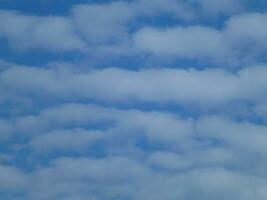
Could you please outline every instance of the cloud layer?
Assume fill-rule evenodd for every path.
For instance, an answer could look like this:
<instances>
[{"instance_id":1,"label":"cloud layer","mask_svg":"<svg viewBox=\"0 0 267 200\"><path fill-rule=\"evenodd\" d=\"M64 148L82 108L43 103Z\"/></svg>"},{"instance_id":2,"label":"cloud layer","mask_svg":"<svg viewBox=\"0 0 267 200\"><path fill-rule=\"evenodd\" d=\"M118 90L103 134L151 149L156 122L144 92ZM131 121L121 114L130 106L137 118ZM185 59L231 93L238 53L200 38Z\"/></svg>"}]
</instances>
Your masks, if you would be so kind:
<instances>
[{"instance_id":1,"label":"cloud layer","mask_svg":"<svg viewBox=\"0 0 267 200\"><path fill-rule=\"evenodd\" d=\"M61 8L55 2L53 8L40 8L40 2L36 2L34 11L28 8L34 7L31 2L25 3L26 8L14 2L14 10L5 8L0 2L0 173L0 199L23 200L192 200L212 199L221 200L265 200L267 196L267 117L267 73L266 58L267 44L266 7L258 0L252 3L246 1L218 0L146 0L124 1L75 1L66 1ZM69 10L62 15L64 9Z\"/></svg>"}]
</instances>

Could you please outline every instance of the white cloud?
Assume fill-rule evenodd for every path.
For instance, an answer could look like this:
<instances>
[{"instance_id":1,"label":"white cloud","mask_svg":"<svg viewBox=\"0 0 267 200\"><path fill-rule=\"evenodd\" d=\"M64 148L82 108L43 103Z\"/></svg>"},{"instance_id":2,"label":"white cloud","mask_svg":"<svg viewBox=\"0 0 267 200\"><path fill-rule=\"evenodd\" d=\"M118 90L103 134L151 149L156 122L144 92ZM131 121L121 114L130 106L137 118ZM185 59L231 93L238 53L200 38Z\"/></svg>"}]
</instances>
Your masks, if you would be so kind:
<instances>
[{"instance_id":1,"label":"white cloud","mask_svg":"<svg viewBox=\"0 0 267 200\"><path fill-rule=\"evenodd\" d=\"M15 167L10 166L6 165L0 165L0 193L10 192L11 191L20 192L24 190L27 185L28 178L26 174L25 174L20 170Z\"/></svg>"},{"instance_id":2,"label":"white cloud","mask_svg":"<svg viewBox=\"0 0 267 200\"><path fill-rule=\"evenodd\" d=\"M143 102L152 102L165 104L170 102L178 104L184 104L197 103L197 105L213 105L237 101L244 101L257 102L266 99L265 91L266 85L266 75L267 71L265 66L257 66L246 69L242 69L235 73L231 73L223 70L215 69L196 70L190 69L151 69L135 71L115 68L108 68L101 70L94 70L87 72L75 72L67 70L50 69L26 67L16 67L8 69L1 73L0 78L1 86L10 93L25 95L29 94L41 97L47 95L59 99L71 98L88 99L93 99L101 101L124 102L124 103L136 101Z\"/></svg>"},{"instance_id":3,"label":"white cloud","mask_svg":"<svg viewBox=\"0 0 267 200\"><path fill-rule=\"evenodd\" d=\"M1 10L0 13L0 37L6 38L14 48L30 49L35 48L42 48L52 50L52 51L56 50L81 50L85 48L84 44L80 38L76 35L72 25L68 19L63 17L49 16L44 17L23 15L17 12L5 11Z\"/></svg>"},{"instance_id":4,"label":"white cloud","mask_svg":"<svg viewBox=\"0 0 267 200\"><path fill-rule=\"evenodd\" d=\"M99 159L77 158L61 158L53 162L49 167L38 170L33 175L33 180L37 180L38 183L33 186L30 192L30 199L56 199L60 193L63 197L78 196L84 196L86 200L91 196L97 199L103 198L108 199L124 197L128 197L128 192L133 193L134 188L131 188L133 180L135 182L137 177L142 177L146 171L143 167L136 162L125 157L108 157L110 158ZM44 187L48 185L53 187Z\"/></svg>"},{"instance_id":5,"label":"white cloud","mask_svg":"<svg viewBox=\"0 0 267 200\"><path fill-rule=\"evenodd\" d=\"M253 45L255 49L255 50L259 49L263 47L266 51L267 45L267 41L266 43L267 35L267 26L265 22L266 22L267 18L267 14L263 13L248 13L250 14L245 14L234 16L227 21L226 24L226 34L228 39L236 46L248 48L252 46Z\"/></svg>"},{"instance_id":6,"label":"white cloud","mask_svg":"<svg viewBox=\"0 0 267 200\"><path fill-rule=\"evenodd\" d=\"M134 37L134 40L138 48L154 53L157 55L166 55L183 57L190 58L196 58L200 57L211 58L219 56L225 53L224 48L224 42L221 33L215 29L198 26L193 26L184 28L183 27L171 28L164 30L149 28L143 29L137 32Z\"/></svg>"},{"instance_id":7,"label":"white cloud","mask_svg":"<svg viewBox=\"0 0 267 200\"><path fill-rule=\"evenodd\" d=\"M192 136L193 132L193 123L191 119L183 119L178 116L169 113L159 112L147 112L136 110L131 110L111 109L94 105L72 104L66 104L59 107L51 108L44 110L38 116L27 116L18 118L13 126L15 127L17 132L25 134L25 138L30 136L34 137L30 144L36 149L44 152L55 149L66 151L77 148L78 151L83 149L93 142L103 139L121 143L127 145L126 141L133 142L142 134L151 143L153 142L162 145L169 145L174 146L178 143L183 142ZM106 128L102 134L102 131L94 133L94 127L99 124L107 124L107 130ZM59 131L59 129L63 127L68 129L73 127L90 129L88 131L74 130ZM31 121L25 125L25 121L31 117Z\"/></svg>"},{"instance_id":8,"label":"white cloud","mask_svg":"<svg viewBox=\"0 0 267 200\"><path fill-rule=\"evenodd\" d=\"M217 29L213 27L202 26L200 25L174 26L163 29L164 28L144 28L137 31L133 36L134 42L136 47L145 52L151 53L157 56L170 56L176 58L199 59L199 60L211 63L219 63L235 65L238 63L247 64L255 61L260 58L266 59L265 55L267 50L266 45L266 35L267 29L265 24L266 18L266 13L247 13L233 16L227 20L221 29Z\"/></svg>"},{"instance_id":9,"label":"white cloud","mask_svg":"<svg viewBox=\"0 0 267 200\"><path fill-rule=\"evenodd\" d=\"M31 176L31 180L35 182L28 190L28 199L63 199L77 196L83 200L91 197L95 199L130 198L144 200L149 198L157 200L162 198L172 200L179 198L182 199L215 198L219 195L222 200L228 199L233 197L236 199L249 200L256 195L259 199L263 199L266 195L265 189L266 183L262 177L255 177L241 173L220 168L200 169L170 173L156 171L134 159L114 156L101 159L75 158L62 158L55 160L48 166L34 171Z\"/></svg>"},{"instance_id":10,"label":"white cloud","mask_svg":"<svg viewBox=\"0 0 267 200\"><path fill-rule=\"evenodd\" d=\"M105 51L112 52L116 50L122 52L121 48L125 49L131 43L130 38L130 30L129 23L135 21L139 16L150 17L156 15L160 12L163 13L174 14L180 17L189 18L192 13L188 13L182 9L185 7L171 1L163 3L159 1L152 4L148 1L139 1L131 3L123 1L119 1L103 4L85 4L75 5L72 7L69 15L65 17L57 16L38 16L22 14L15 12L2 10L0 13L0 37L7 39L14 48L29 49L41 48L51 51L66 51L73 50L84 51L92 53L97 50L102 52Z\"/></svg>"},{"instance_id":11,"label":"white cloud","mask_svg":"<svg viewBox=\"0 0 267 200\"><path fill-rule=\"evenodd\" d=\"M213 138L219 140L221 144L228 145L232 148L237 149L234 151L242 151L255 156L259 155L266 157L267 139L267 127L264 125L260 125L247 122L243 121L244 122L235 122L222 118L213 116L215 117L204 117L200 119L197 123L197 128L196 126L197 131L201 137L208 137Z\"/></svg>"},{"instance_id":12,"label":"white cloud","mask_svg":"<svg viewBox=\"0 0 267 200\"><path fill-rule=\"evenodd\" d=\"M181 58L193 59L210 60L210 62L228 63L232 63L256 59L253 52L256 48L257 52L263 51L260 47L264 46L264 52L266 52L265 37L265 28L264 23L265 14L255 13L234 16L228 20L222 30L218 30L213 27L207 27L200 25L192 25L200 16L205 15L209 17L222 14L229 15L237 13L242 10L242 6L239 1L212 1L208 0L202 1L196 1L192 0L187 2L171 0L164 1L154 1L141 0L133 2L117 1L104 4L86 4L76 5L72 7L69 15L64 17L58 16L40 16L26 15L15 12L0 10L0 37L6 38L14 48L29 49L41 48L51 51L70 51L72 50L81 51L94 57L100 57L104 54L111 54L122 55L134 53L140 55L140 50L144 50L159 55L168 55ZM149 19L161 15L174 18L177 22L175 26L170 27L167 29L143 28L145 24L149 24ZM185 26L177 26L179 20L184 21ZM253 49L244 54L243 50L248 47ZM252 41L257 42L252 45L243 45ZM140 23L137 22L141 19L147 19ZM251 32L252 29L257 31Z\"/></svg>"},{"instance_id":13,"label":"white cloud","mask_svg":"<svg viewBox=\"0 0 267 200\"><path fill-rule=\"evenodd\" d=\"M208 13L228 13L232 7L233 13L239 5L227 0L223 3L206 0L200 3L192 1L187 2L171 0L164 1L155 1L151 2L146 0L141 0L133 2L118 1L102 4L84 4L76 5L72 7L69 15L65 17L57 16L38 16L21 14L17 12L7 11L4 10L0 11L0 37L6 38L14 48L30 49L37 48L41 48L52 51L61 51L76 50L89 52L93 52L95 48L101 51L111 48L111 49L122 48L121 46L129 46L131 43L131 35L130 31L132 23L136 23L140 17L147 18L151 18L161 14L173 17L177 20L181 19L186 21L196 19L201 12ZM203 35L204 30L198 30ZM201 11L195 9L196 5ZM185 33L181 31L181 36ZM211 37L215 34L211 32Z\"/></svg>"},{"instance_id":14,"label":"white cloud","mask_svg":"<svg viewBox=\"0 0 267 200\"><path fill-rule=\"evenodd\" d=\"M97 4L79 5L74 7L72 11L72 19L76 28L80 31L82 35L89 43L94 44L102 45L111 44L117 44L123 41L128 38L128 33L127 22L132 18L134 14L128 4L124 2L118 1L119 2L114 2L107 4Z\"/></svg>"},{"instance_id":15,"label":"white cloud","mask_svg":"<svg viewBox=\"0 0 267 200\"><path fill-rule=\"evenodd\" d=\"M51 161L49 165L44 164L33 169L30 174L22 177L35 185L29 185L25 181L21 183L22 192L27 194L27 199L60 199L76 197L82 200L87 198L100 199L124 198L145 199L149 198L158 199L189 199L216 197L220 195L222 200L232 198L250 200L255 193L262 200L266 195L266 182L263 176L267 173L261 170L266 160L266 127L244 121L240 122L217 117L201 117L195 121L181 119L175 114L160 112L148 112L136 110L124 110L93 105L67 104L41 111L39 115L30 117L39 121L39 128L35 126L35 130L40 129L39 135L34 136L30 144L40 152L45 153L50 150L59 152L76 152L93 142L89 136L94 132L90 131L90 124L103 123L108 125L104 131L110 135L107 139L110 146L106 156L102 158L93 158L89 156L77 158L60 157L55 160ZM142 135L147 135L149 144L167 144L153 149L147 149L142 153L131 154L129 151L130 145L136 145L136 141L131 141L134 136L137 140ZM222 146L208 142L213 138L223 144ZM247 166L248 156L251 162L256 164L252 166ZM186 142L192 142L191 146L183 148ZM67 128L68 126L73 129L60 131L60 128ZM88 130L77 129L85 125ZM23 117L15 119L18 122L23 121ZM48 132L43 127L48 127L53 130ZM180 129L181 125L189 129ZM27 130L19 130L21 134ZM28 125L28 130L32 129ZM230 169L239 169L238 171ZM6 174L5 170L1 171Z\"/></svg>"},{"instance_id":16,"label":"white cloud","mask_svg":"<svg viewBox=\"0 0 267 200\"><path fill-rule=\"evenodd\" d=\"M191 167L192 167L192 163L184 158L184 156L180 156L174 153L168 152L155 152L150 155L147 162L149 162L147 163L153 167L154 167L165 170L178 170L187 169Z\"/></svg>"},{"instance_id":17,"label":"white cloud","mask_svg":"<svg viewBox=\"0 0 267 200\"><path fill-rule=\"evenodd\" d=\"M30 146L35 149L33 151L49 153L52 152L66 152L70 151L71 152L75 151L80 152L86 150L86 148L89 148L90 144L94 144L93 143L104 139L105 135L99 131L89 131L81 129L76 129L72 130L54 130L50 132L36 137L30 142Z\"/></svg>"},{"instance_id":18,"label":"white cloud","mask_svg":"<svg viewBox=\"0 0 267 200\"><path fill-rule=\"evenodd\" d=\"M267 135L266 119L267 113L267 67L263 65L252 66L247 61L240 69L218 68L193 69L195 61L220 62L236 61L241 63L262 55L266 52L266 13L248 13L235 15L243 9L239 1L195 0L184 1L176 0L159 1L139 0L130 2L122 1L114 1L110 3L74 5L67 16L35 16L9 11L0 11L0 38L6 38L15 49L45 49L51 51L77 51L106 59L109 67L111 62L103 52L107 52L144 54L144 58L173 58L192 59L192 68L162 68L135 66L140 70L132 70L126 61L127 69L111 67L98 69L80 65L56 64L34 67L17 65L0 60L0 105L3 111L0 108L0 140L2 153L0 157L0 198L18 200L99 200L103 199L174 200L202 199L237 200L266 199ZM221 29L202 25L202 19L205 24L213 24L213 19L220 20L222 16L229 17ZM163 29L166 19L175 25ZM164 21L156 21L157 28L146 26L159 19Z\"/></svg>"}]
</instances>

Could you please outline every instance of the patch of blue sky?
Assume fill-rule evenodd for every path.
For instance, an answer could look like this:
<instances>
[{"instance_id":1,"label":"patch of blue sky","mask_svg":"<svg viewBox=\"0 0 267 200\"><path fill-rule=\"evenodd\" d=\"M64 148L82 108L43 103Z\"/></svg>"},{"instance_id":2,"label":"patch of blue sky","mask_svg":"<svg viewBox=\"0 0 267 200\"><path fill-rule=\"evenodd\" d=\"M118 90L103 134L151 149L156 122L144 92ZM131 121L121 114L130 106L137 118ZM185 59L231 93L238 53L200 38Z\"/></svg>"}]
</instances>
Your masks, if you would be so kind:
<instances>
[{"instance_id":1,"label":"patch of blue sky","mask_svg":"<svg viewBox=\"0 0 267 200\"><path fill-rule=\"evenodd\" d=\"M12 0L1 0L0 4L0 8L2 9L9 10L15 10L25 14L34 15L44 16L45 15L61 15L65 16L69 14L71 7L78 4L85 4L98 3L96 4L102 3L113 2L110 0L59 0L58 1L42 0L34 1L36 0L30 0L26 3L22 1Z\"/></svg>"}]
</instances>

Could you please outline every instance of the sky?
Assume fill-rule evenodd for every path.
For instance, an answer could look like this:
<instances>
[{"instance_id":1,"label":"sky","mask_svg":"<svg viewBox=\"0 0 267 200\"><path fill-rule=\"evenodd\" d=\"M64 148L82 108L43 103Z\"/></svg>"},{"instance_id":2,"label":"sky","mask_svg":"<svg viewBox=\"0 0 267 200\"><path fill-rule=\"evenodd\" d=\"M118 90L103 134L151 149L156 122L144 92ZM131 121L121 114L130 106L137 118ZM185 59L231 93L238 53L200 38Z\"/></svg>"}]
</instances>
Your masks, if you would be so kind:
<instances>
[{"instance_id":1,"label":"sky","mask_svg":"<svg viewBox=\"0 0 267 200\"><path fill-rule=\"evenodd\" d=\"M221 200L267 200L267 11L267 2L263 0L69 0L0 0L0 199L15 200Z\"/></svg>"}]
</instances>

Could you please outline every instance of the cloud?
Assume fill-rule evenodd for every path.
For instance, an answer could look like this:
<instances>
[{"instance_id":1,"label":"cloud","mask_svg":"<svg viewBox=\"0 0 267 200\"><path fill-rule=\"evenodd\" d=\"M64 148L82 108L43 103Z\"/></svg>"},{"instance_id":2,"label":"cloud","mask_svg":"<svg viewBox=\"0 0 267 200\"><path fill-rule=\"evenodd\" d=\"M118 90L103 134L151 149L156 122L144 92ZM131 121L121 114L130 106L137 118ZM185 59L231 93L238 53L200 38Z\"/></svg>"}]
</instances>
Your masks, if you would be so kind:
<instances>
[{"instance_id":1,"label":"cloud","mask_svg":"<svg viewBox=\"0 0 267 200\"><path fill-rule=\"evenodd\" d=\"M3 193L7 192L10 193L10 191L20 192L24 190L27 185L27 175L25 174L20 170L15 167L10 166L6 165L0 165L0 192Z\"/></svg>"},{"instance_id":2,"label":"cloud","mask_svg":"<svg viewBox=\"0 0 267 200\"><path fill-rule=\"evenodd\" d=\"M150 19L161 14L172 17L176 20L181 20L190 21L195 20L200 13L195 7L198 7L206 13L227 13L231 7L235 12L237 6L229 1L218 4L207 0L200 3L192 1L187 2L171 0L163 1L155 1L151 2L146 0L141 0L133 2L119 1L102 4L83 4L75 5L71 8L68 16L42 16L22 14L14 11L7 11L3 10L0 12L1 22L0 37L7 39L14 48L20 48L25 50L40 48L50 51L71 51L75 50L92 53L96 50L113 52L109 49L131 48L131 34L133 30L139 29L138 22L139 18L148 19L143 22L148 23ZM119 51L122 55L123 50Z\"/></svg>"},{"instance_id":3,"label":"cloud","mask_svg":"<svg viewBox=\"0 0 267 200\"><path fill-rule=\"evenodd\" d=\"M267 129L265 125L260 125L247 122L235 122L225 119L218 117L208 117L204 118L197 122L197 129L200 135L200 136L209 137L216 139L223 142L223 144L228 145L232 148L236 148L238 152L239 151L246 151L248 155L249 153L259 155L266 157L265 151L266 145L266 137Z\"/></svg>"},{"instance_id":4,"label":"cloud","mask_svg":"<svg viewBox=\"0 0 267 200\"><path fill-rule=\"evenodd\" d=\"M266 97L264 92L266 87L266 68L263 66L257 66L246 69L242 69L235 73L230 73L225 70L215 69L196 70L192 69L149 69L136 71L116 68L108 68L101 70L93 70L86 72L76 72L66 69L51 69L27 67L11 68L2 72L0 76L0 79L3 90L7 90L16 94L18 92L22 95L32 95L41 97L45 95L49 95L54 98L63 99L67 98L76 99L94 99L103 102L109 101L126 103L135 101L144 102L166 103L187 104L194 103L207 105L211 105L237 101L242 101L257 102L265 99ZM257 76L257 80L253 79Z\"/></svg>"},{"instance_id":5,"label":"cloud","mask_svg":"<svg viewBox=\"0 0 267 200\"><path fill-rule=\"evenodd\" d=\"M73 104L66 104L59 106L42 110L38 115L30 117L40 122L33 128L28 126L28 129L16 129L22 134L31 130L38 130L29 143L32 153L38 150L38 158L32 157L30 161L39 166L27 174L19 172L22 179L21 185L16 188L21 188L21 197L27 199L52 199L79 198L83 200L88 198L99 199L125 198L144 199L150 198L157 199L165 198L172 199L202 198L215 197L219 194L223 200L234 196L237 199L249 199L256 193L260 198L264 198L266 194L264 190L266 183L262 176L261 165L247 166L248 156L251 162L264 164L266 160L265 148L265 126L249 122L232 120L220 117L204 116L194 120L180 119L177 114L163 112L117 109L93 105ZM108 150L104 156L93 158L87 154L80 157L65 157L65 152L78 152L88 147L102 137L101 132L92 131L99 123L107 126L97 126L104 131ZM53 151L60 155L47 163L39 165L39 157L44 154L53 156ZM148 139L146 148L139 146L137 141L144 136ZM28 116L16 118L17 123L24 121ZM0 168L0 173L7 174L4 168ZM135 146L135 152L131 152L131 146ZM35 181L35 185L28 185L27 181L31 183ZM15 191L14 187L10 187L11 191ZM14 128L20 128L14 123ZM177 185L181 186L177 191Z\"/></svg>"},{"instance_id":6,"label":"cloud","mask_svg":"<svg viewBox=\"0 0 267 200\"><path fill-rule=\"evenodd\" d=\"M128 35L128 31L127 24L130 19L134 16L134 14L126 2L119 1L108 4L97 4L79 5L74 7L72 11L72 19L75 27L80 31L82 35L89 43L89 44L100 45L115 44L119 44L127 39Z\"/></svg>"},{"instance_id":7,"label":"cloud","mask_svg":"<svg viewBox=\"0 0 267 200\"><path fill-rule=\"evenodd\" d=\"M76 35L72 25L70 21L66 18L62 17L50 16L44 17L23 15L17 12L5 11L2 10L0 13L0 37L7 39L14 48L31 49L38 48L49 49L53 51L58 51L81 50L85 48L84 44L80 38Z\"/></svg>"},{"instance_id":8,"label":"cloud","mask_svg":"<svg viewBox=\"0 0 267 200\"><path fill-rule=\"evenodd\" d=\"M53 15L42 16L31 9L31 13L23 8L25 12L0 10L0 33L3 55L9 62L0 59L0 199L21 200L127 200L131 199L146 200L185 200L208 199L225 200L233 199L237 200L266 199L267 135L266 119L267 113L267 93L266 40L266 13L253 12L256 8L247 8L248 3L239 1L183 0L139 0L135 1L113 1L101 3L73 4L64 16L56 15L67 8L55 7ZM24 6L32 6L29 2ZM51 64L45 63L51 59Z\"/></svg>"},{"instance_id":9,"label":"cloud","mask_svg":"<svg viewBox=\"0 0 267 200\"><path fill-rule=\"evenodd\" d=\"M139 1L131 3L128 3L124 1L118 1L104 4L82 4L73 6L68 16L39 16L23 14L13 11L8 11L2 10L0 13L1 20L0 37L8 40L13 48L19 48L26 50L40 48L49 51L73 51L73 50L92 53L97 50L112 52L117 49L121 52L119 48L127 48L122 46L129 46L131 42L130 39L130 30L129 23L135 21L139 16L150 17L156 15L160 12L167 13L175 13L182 16L191 15L184 12L177 3L172 1L163 3L158 2L152 4L147 1ZM179 11L173 8L179 8Z\"/></svg>"},{"instance_id":10,"label":"cloud","mask_svg":"<svg viewBox=\"0 0 267 200\"><path fill-rule=\"evenodd\" d=\"M37 182L41 183L32 187L30 199L38 198L45 199L55 199L61 193L63 197L80 196L85 196L81 199L92 197L96 199L103 198L108 198L106 199L128 197L128 192L134 190L134 188L131 189L131 181L135 181L135 177L140 177L145 173L143 167L133 160L123 157L109 157L111 158L98 159L76 158L61 158L56 160L48 167L37 171L33 174L35 179L42 180ZM53 187L43 187L48 184L52 184ZM124 186L120 184L124 182Z\"/></svg>"},{"instance_id":11,"label":"cloud","mask_svg":"<svg viewBox=\"0 0 267 200\"><path fill-rule=\"evenodd\" d=\"M173 58L182 58L194 60L199 60L206 63L212 63L233 64L238 65L259 60L258 54L263 55L266 50L265 45L264 27L259 24L263 24L265 14L257 13L249 13L241 14L245 9L246 5L238 1L233 2L228 0L221 2L207 0L203 1L180 1L170 0L162 2L156 1L139 0L133 2L119 1L102 4L82 4L74 5L67 16L42 16L22 14L14 11L7 11L3 10L0 12L1 20L0 37L6 39L13 48L19 48L23 50L36 49L43 49L47 51L58 52L78 51L85 57L89 56L101 60L101 55L142 57L144 52L155 54L160 57L170 56ZM213 19L213 16L220 16L223 15L229 15L222 30L212 26L203 26L205 21ZM174 20L172 26L165 24L156 28L151 28L151 20L160 16L164 19ZM249 27L253 27L256 31L252 33ZM243 22L249 22L248 26ZM195 25L199 20L199 24ZM244 53L247 48L249 50Z\"/></svg>"},{"instance_id":12,"label":"cloud","mask_svg":"<svg viewBox=\"0 0 267 200\"><path fill-rule=\"evenodd\" d=\"M183 199L192 198L190 199L213 197L220 195L220 199L227 199L234 196L237 199L242 199L249 200L256 193L259 198L264 198L266 194L264 191L266 184L261 177L254 177L237 172L230 171L225 169L196 169L188 172L172 173L162 173L154 170L136 160L123 157L114 156L101 159L75 158L67 157L54 160L45 168L35 170L29 177L33 181L37 182L27 189L27 199L64 199L73 197L77 197L83 200L87 198L100 199L125 198L146 199L148 198L159 199L163 198L172 200L178 198Z\"/></svg>"},{"instance_id":13,"label":"cloud","mask_svg":"<svg viewBox=\"0 0 267 200\"><path fill-rule=\"evenodd\" d=\"M172 113L160 112L151 111L147 112L139 110L126 110L103 107L89 104L67 104L52 108L41 111L39 115L30 117L40 123L25 127L20 125L30 116L19 117L13 125L14 129L21 135L27 133L25 137L31 132L36 132L30 138L29 144L33 151L42 154L47 154L53 152L75 152L82 153L89 149L91 145L95 144L99 141L105 141L105 154L109 154L130 155L138 153L138 148L147 148L149 159L148 163L157 168L162 169L178 170L197 166L238 166L244 168L247 167L243 164L246 154L252 154L251 160L259 158L265 159L266 140L265 138L266 126L246 121L236 121L221 117L207 116L202 116L197 119L184 119ZM169 152L183 152L179 156ZM138 142L143 142L144 147L138 146ZM144 151L142 154L147 155Z\"/></svg>"},{"instance_id":14,"label":"cloud","mask_svg":"<svg viewBox=\"0 0 267 200\"><path fill-rule=\"evenodd\" d=\"M161 57L167 56L177 58L196 59L201 60L206 62L208 58L211 62L235 65L240 64L246 65L254 61L261 59L265 59L266 45L266 29L264 22L266 17L266 13L246 13L234 16L233 16L226 21L222 29L218 29L211 27L195 25L195 26L190 25L184 26L173 26L165 29L159 28L144 28L139 30L134 34L133 39L136 47L145 52L151 53Z\"/></svg>"},{"instance_id":15,"label":"cloud","mask_svg":"<svg viewBox=\"0 0 267 200\"><path fill-rule=\"evenodd\" d=\"M224 42L220 32L214 29L198 26L193 27L188 27L184 28L180 27L174 28L170 28L165 30L161 30L150 28L143 29L137 32L134 37L134 40L138 48L154 53L157 55L166 55L183 57L190 58L195 58L202 57L211 58L219 56L224 53Z\"/></svg>"},{"instance_id":16,"label":"cloud","mask_svg":"<svg viewBox=\"0 0 267 200\"><path fill-rule=\"evenodd\" d=\"M77 152L83 151L87 148L89 148L90 144L92 144L98 141L105 139L105 135L102 133L98 131L90 131L79 129L75 129L73 130L54 130L50 132L36 137L30 142L30 146L34 149L34 151L40 152L44 152L48 153L53 152L66 152L70 151L72 152L77 150Z\"/></svg>"},{"instance_id":17,"label":"cloud","mask_svg":"<svg viewBox=\"0 0 267 200\"><path fill-rule=\"evenodd\" d=\"M249 14L244 14L235 16L230 19L226 22L226 32L227 36L232 43L233 41L235 46L236 45L243 47L244 49L251 48L256 50L259 48L263 48L266 52L266 37L267 27L265 23L264 22L266 21L267 17L266 13L251 13Z\"/></svg>"},{"instance_id":18,"label":"cloud","mask_svg":"<svg viewBox=\"0 0 267 200\"><path fill-rule=\"evenodd\" d=\"M151 154L148 159L148 164L156 168L166 170L178 170L187 169L191 167L192 167L192 163L191 163L182 157L184 156L178 156L177 154L169 152L160 152L160 151Z\"/></svg>"},{"instance_id":19,"label":"cloud","mask_svg":"<svg viewBox=\"0 0 267 200\"><path fill-rule=\"evenodd\" d=\"M13 125L16 130L13 131L25 134L26 138L34 138L30 143L34 149L45 152L56 149L66 151L74 149L78 151L85 149L92 143L103 140L108 140L120 143L124 146L128 144L124 139L133 142L141 136L146 138L150 142L158 143L160 145L166 145L164 144L174 145L183 141L183 140L191 137L193 133L193 125L191 119L184 119L178 116L162 112L148 112L137 110L130 110L114 109L88 104L66 104L58 107L46 109L40 112L40 114L35 116L25 116L18 118ZM63 128L67 130L58 130Z\"/></svg>"}]
</instances>

